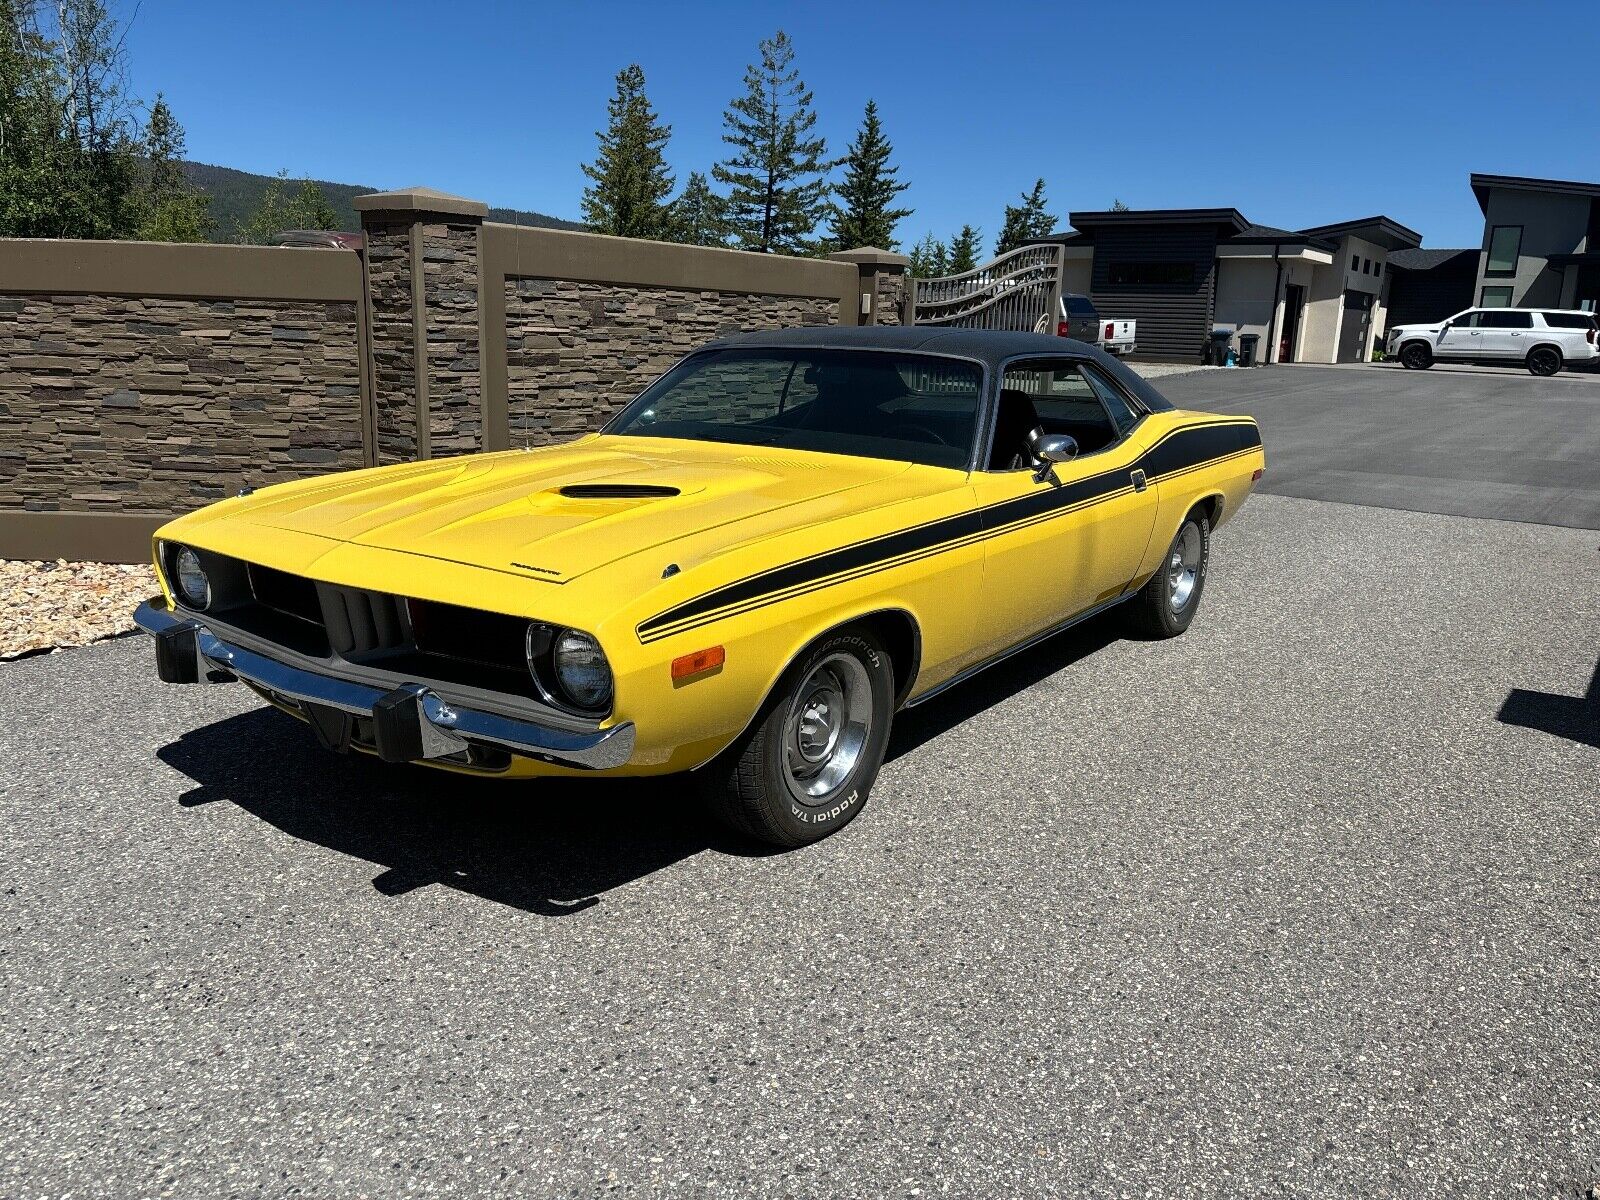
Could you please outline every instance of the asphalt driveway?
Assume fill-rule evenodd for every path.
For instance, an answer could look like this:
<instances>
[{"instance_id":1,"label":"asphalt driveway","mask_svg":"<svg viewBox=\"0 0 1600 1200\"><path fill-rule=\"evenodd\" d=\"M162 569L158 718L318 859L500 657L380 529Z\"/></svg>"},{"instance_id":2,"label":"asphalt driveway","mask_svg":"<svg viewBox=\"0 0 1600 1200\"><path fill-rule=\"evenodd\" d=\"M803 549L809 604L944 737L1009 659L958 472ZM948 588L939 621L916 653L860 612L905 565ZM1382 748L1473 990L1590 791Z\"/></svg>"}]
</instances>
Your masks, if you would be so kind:
<instances>
[{"instance_id":1,"label":"asphalt driveway","mask_svg":"<svg viewBox=\"0 0 1600 1200\"><path fill-rule=\"evenodd\" d=\"M758 856L702 821L673 783L527 787L461 781L319 752L301 728L231 689L155 685L148 644L131 640L0 667L8 702L1 726L0 1196L567 1195L929 1196L1120 1195L1583 1196L1600 1181L1600 832L1600 627L1594 533L1264 495L1222 532L1200 620L1175 642L1126 642L1102 619L903 717L872 804L841 836L792 854ZM1282 370L1286 413L1318 379ZM1287 434L1268 436L1280 480L1294 463Z\"/></svg>"},{"instance_id":2,"label":"asphalt driveway","mask_svg":"<svg viewBox=\"0 0 1600 1200\"><path fill-rule=\"evenodd\" d=\"M1179 406L1255 415L1262 427L1269 462L1263 489L1279 494L1422 511L1600 529L1600 373L1570 372L1544 380L1515 369L1438 367L1417 373L1393 365L1365 364L1336 367L1292 366L1199 372L1155 381L1159 389Z\"/></svg>"}]
</instances>

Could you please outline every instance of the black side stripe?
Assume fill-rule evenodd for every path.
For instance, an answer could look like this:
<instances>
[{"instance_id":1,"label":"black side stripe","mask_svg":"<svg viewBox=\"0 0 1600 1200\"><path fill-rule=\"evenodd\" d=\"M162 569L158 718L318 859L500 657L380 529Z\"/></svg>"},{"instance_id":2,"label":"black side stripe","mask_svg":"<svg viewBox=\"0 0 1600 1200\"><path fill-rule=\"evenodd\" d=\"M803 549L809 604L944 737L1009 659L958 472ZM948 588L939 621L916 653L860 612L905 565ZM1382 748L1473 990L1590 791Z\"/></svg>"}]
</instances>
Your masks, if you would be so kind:
<instances>
[{"instance_id":1,"label":"black side stripe","mask_svg":"<svg viewBox=\"0 0 1600 1200\"><path fill-rule=\"evenodd\" d=\"M1257 426L1243 422L1216 422L1174 430L1130 464L1057 487L1043 488L1027 495L801 559L719 588L645 620L636 630L643 643L707 622L694 620L716 612L720 618L792 595L799 595L836 576L853 576L879 564L912 559L1094 503L1130 490L1132 469L1143 469L1151 482L1248 451L1261 445Z\"/></svg>"}]
</instances>

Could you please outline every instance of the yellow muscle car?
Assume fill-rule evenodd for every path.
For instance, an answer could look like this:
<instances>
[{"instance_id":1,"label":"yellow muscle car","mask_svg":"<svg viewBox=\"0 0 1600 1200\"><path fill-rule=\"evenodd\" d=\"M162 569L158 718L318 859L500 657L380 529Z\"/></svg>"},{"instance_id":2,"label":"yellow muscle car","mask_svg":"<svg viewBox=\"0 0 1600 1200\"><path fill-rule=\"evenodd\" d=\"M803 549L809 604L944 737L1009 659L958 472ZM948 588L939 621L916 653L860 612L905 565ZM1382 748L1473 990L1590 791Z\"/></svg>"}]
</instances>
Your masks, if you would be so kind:
<instances>
[{"instance_id":1,"label":"yellow muscle car","mask_svg":"<svg viewBox=\"0 0 1600 1200\"><path fill-rule=\"evenodd\" d=\"M1259 431L1252 419L1178 411L1122 363L1085 344L1037 334L917 327L791 330L727 338L683 358L598 432L565 445L383 467L274 486L212 505L159 529L154 551L165 594L139 608L136 623L156 637L158 675L169 682L242 680L268 702L305 721L322 745L485 776L692 774L714 809L738 830L779 845L796 846L833 832L860 812L883 758L893 716L1038 640L1117 604L1143 636L1176 636L1192 621L1205 585L1211 533L1236 512L1265 467Z\"/></svg>"}]
</instances>

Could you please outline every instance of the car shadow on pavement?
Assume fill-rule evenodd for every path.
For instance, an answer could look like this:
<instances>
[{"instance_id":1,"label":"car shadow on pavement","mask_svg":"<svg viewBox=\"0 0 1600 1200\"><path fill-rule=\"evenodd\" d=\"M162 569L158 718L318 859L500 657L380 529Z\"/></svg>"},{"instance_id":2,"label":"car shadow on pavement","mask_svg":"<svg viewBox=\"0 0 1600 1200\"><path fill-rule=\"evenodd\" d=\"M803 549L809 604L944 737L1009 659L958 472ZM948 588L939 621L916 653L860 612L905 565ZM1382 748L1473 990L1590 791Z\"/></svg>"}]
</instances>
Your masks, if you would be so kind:
<instances>
[{"instance_id":1,"label":"car shadow on pavement","mask_svg":"<svg viewBox=\"0 0 1600 1200\"><path fill-rule=\"evenodd\" d=\"M1584 697L1576 697L1513 688L1500 709L1498 720L1503 723L1538 730L1588 746L1600 748L1600 661L1598 661Z\"/></svg>"},{"instance_id":2,"label":"car shadow on pavement","mask_svg":"<svg viewBox=\"0 0 1600 1200\"><path fill-rule=\"evenodd\" d=\"M1119 611L1110 611L1052 637L993 666L922 705L901 711L896 717L885 761L893 761L945 732L1126 636L1125 616Z\"/></svg>"},{"instance_id":3,"label":"car shadow on pavement","mask_svg":"<svg viewBox=\"0 0 1600 1200\"><path fill-rule=\"evenodd\" d=\"M392 898L435 883L544 916L562 916L594 906L603 894L708 849L753 858L769 851L723 832L706 814L684 778L502 781L474 778L322 750L300 721L265 707L194 730L158 751L159 758L197 784L178 801L187 808L220 802L232 803L293 837L384 866L372 886Z\"/></svg>"}]
</instances>

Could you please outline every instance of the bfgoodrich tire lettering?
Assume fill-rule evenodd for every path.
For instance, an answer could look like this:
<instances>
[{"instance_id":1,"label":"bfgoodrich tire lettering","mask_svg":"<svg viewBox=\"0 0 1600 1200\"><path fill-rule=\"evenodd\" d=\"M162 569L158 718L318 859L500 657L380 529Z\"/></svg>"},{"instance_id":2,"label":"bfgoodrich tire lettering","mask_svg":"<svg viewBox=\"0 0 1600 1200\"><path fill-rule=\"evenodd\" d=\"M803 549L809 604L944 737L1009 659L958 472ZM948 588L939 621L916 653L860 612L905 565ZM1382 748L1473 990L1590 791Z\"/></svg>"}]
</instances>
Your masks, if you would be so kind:
<instances>
[{"instance_id":1,"label":"bfgoodrich tire lettering","mask_svg":"<svg viewBox=\"0 0 1600 1200\"><path fill-rule=\"evenodd\" d=\"M744 736L694 776L713 813L737 832L777 846L794 847L821 839L847 824L862 810L883 759L893 713L894 671L885 648L869 632L846 629L819 640L787 671Z\"/></svg>"}]
</instances>

